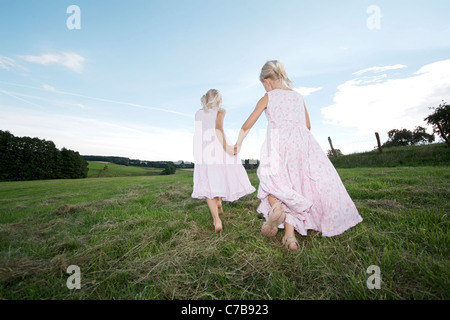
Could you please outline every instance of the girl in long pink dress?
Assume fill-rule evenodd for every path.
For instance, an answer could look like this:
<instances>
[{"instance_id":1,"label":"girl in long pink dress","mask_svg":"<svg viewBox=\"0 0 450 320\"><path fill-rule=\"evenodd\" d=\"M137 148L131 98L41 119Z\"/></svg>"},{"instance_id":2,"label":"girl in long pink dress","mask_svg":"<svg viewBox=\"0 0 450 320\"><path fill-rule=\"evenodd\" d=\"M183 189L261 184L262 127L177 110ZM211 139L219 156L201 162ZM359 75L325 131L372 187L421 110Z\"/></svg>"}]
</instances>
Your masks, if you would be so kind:
<instances>
[{"instance_id":1,"label":"girl in long pink dress","mask_svg":"<svg viewBox=\"0 0 450 320\"><path fill-rule=\"evenodd\" d=\"M260 79L267 93L261 98L253 112L242 127L238 140L235 146L235 154L240 150L243 140L264 110L268 121L267 135L261 151L260 165L257 172L260 182L257 198L262 199L257 211L265 216L266 221L263 225L261 231L263 235L271 237L276 235L278 228L285 228L285 234L282 240L288 249L295 250L300 246L295 237L294 229L300 234L306 236L309 229L321 232L323 236L329 237L337 235L358 224L362 219L334 167L313 136L310 131L310 121L302 95L290 88L292 83L288 77L282 64L276 60L266 62L262 69Z\"/></svg>"},{"instance_id":2,"label":"girl in long pink dress","mask_svg":"<svg viewBox=\"0 0 450 320\"><path fill-rule=\"evenodd\" d=\"M210 89L201 99L203 108L197 111L195 118L194 149L194 162L193 189L192 198L202 199L206 199L209 208L212 216L216 234L221 231L223 227L219 214L223 214L222 204L222 200L230 202L234 201L248 194L253 193L256 189L251 185L245 170L238 155L234 155L233 148L227 143L223 128L223 123L225 115L225 110L221 108L222 97L220 92L215 89Z\"/></svg>"}]
</instances>

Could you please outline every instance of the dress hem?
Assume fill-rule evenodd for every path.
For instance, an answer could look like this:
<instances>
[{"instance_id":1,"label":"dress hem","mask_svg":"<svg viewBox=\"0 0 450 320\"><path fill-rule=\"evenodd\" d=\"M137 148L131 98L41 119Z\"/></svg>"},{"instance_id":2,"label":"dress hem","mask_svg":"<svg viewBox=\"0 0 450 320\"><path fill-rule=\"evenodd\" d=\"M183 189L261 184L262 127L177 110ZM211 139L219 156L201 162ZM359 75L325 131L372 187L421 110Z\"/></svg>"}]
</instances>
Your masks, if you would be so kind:
<instances>
[{"instance_id":1,"label":"dress hem","mask_svg":"<svg viewBox=\"0 0 450 320\"><path fill-rule=\"evenodd\" d=\"M285 220L277 227L280 229L284 229L284 223L286 222L293 226L295 231L302 236L307 236L307 232L311 230L312 231L320 232L322 235L322 237L332 237L337 236L342 234L348 230L354 227L363 221L363 218L359 216L344 226L338 229L333 232L324 232L318 228L313 227L309 226L303 228L299 228L298 223L299 221L290 214L288 213ZM257 212L263 215L266 220L268 219L268 213L258 207ZM305 225L305 221L301 221L302 224Z\"/></svg>"},{"instance_id":2,"label":"dress hem","mask_svg":"<svg viewBox=\"0 0 450 320\"><path fill-rule=\"evenodd\" d=\"M231 202L235 201L239 199L256 191L255 187L251 187L230 197L230 196L225 195L221 194L203 193L192 193L191 197L195 199L200 199L202 200L207 198L209 199L213 199L217 197L221 197L222 201Z\"/></svg>"}]
</instances>

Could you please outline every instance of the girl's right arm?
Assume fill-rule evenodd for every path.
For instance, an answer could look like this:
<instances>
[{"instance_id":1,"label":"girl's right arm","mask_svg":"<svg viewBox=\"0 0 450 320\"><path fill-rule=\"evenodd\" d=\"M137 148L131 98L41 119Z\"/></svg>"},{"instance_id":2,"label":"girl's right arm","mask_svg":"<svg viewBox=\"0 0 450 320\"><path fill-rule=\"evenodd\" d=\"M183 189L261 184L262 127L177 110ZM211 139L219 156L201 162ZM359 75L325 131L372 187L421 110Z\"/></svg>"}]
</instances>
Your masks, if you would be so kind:
<instances>
[{"instance_id":1,"label":"girl's right arm","mask_svg":"<svg viewBox=\"0 0 450 320\"><path fill-rule=\"evenodd\" d=\"M235 154L239 153L240 149L242 145L243 141L249 132L250 130L259 118L262 113L266 108L268 104L268 96L266 93L258 102L254 110L246 121L243 125L240 131L238 139L235 146L234 151Z\"/></svg>"}]
</instances>

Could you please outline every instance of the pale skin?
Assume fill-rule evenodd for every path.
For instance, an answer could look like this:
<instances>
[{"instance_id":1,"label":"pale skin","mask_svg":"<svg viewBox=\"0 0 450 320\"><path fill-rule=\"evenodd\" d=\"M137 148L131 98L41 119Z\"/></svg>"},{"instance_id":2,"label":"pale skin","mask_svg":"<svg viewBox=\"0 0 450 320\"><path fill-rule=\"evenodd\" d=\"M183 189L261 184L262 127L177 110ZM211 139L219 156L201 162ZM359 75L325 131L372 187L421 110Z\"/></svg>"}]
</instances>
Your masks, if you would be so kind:
<instances>
[{"instance_id":1,"label":"pale skin","mask_svg":"<svg viewBox=\"0 0 450 320\"><path fill-rule=\"evenodd\" d=\"M240 151L243 141L248 134L251 129L259 118L263 112L267 108L268 102L268 96L266 93L258 102L254 110L246 121L241 128L239 136L235 146L234 147L234 152L236 155ZM263 80L263 85L267 93L275 89L292 90L285 86L283 82L278 79L272 79L268 78ZM282 241L284 241L291 236L295 237L294 228L293 226L285 222L284 224L285 228L285 234ZM269 194L268 200L272 208L274 207L278 200L273 196ZM305 105L306 126L311 131L311 126L309 117L308 112ZM297 243L291 243L289 247L290 250L297 250L298 248Z\"/></svg>"}]
</instances>

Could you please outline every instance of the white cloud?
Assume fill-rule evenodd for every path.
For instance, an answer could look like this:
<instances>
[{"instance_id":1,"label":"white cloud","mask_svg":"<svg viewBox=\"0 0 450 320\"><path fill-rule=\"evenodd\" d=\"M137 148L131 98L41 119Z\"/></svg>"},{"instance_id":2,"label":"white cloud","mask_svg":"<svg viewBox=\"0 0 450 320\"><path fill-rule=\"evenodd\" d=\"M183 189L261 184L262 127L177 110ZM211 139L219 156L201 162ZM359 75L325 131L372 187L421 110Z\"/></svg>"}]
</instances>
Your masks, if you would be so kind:
<instances>
[{"instance_id":1,"label":"white cloud","mask_svg":"<svg viewBox=\"0 0 450 320\"><path fill-rule=\"evenodd\" d=\"M302 87L298 88L294 88L294 90L298 92L304 96L308 96L313 93L318 91L322 90L322 87L314 88L305 87Z\"/></svg>"},{"instance_id":2,"label":"white cloud","mask_svg":"<svg viewBox=\"0 0 450 320\"><path fill-rule=\"evenodd\" d=\"M85 58L75 53L69 52L65 52L60 54L43 54L39 56L25 55L19 57L28 62L36 63L45 65L54 64L60 64L76 72L81 72L83 67L83 63L85 60Z\"/></svg>"},{"instance_id":3,"label":"white cloud","mask_svg":"<svg viewBox=\"0 0 450 320\"><path fill-rule=\"evenodd\" d=\"M88 107L86 105L79 103L74 103L73 105L79 108L83 109L87 109Z\"/></svg>"},{"instance_id":4,"label":"white cloud","mask_svg":"<svg viewBox=\"0 0 450 320\"><path fill-rule=\"evenodd\" d=\"M15 70L19 70L26 71L26 68L25 68L18 63L13 59L8 57L2 56L0 56L0 69L9 70L7 71Z\"/></svg>"},{"instance_id":5,"label":"white cloud","mask_svg":"<svg viewBox=\"0 0 450 320\"><path fill-rule=\"evenodd\" d=\"M42 88L48 91L54 92L57 90L52 86L44 83L42 86Z\"/></svg>"},{"instance_id":6,"label":"white cloud","mask_svg":"<svg viewBox=\"0 0 450 320\"><path fill-rule=\"evenodd\" d=\"M385 77L384 81L379 77L369 78L348 80L339 86L334 98L334 104L321 109L325 123L345 127L355 127L358 134L370 134L376 131L383 133L395 128L407 128L411 130L417 125L426 126L423 120L430 112L429 107L438 106L442 99L450 99L450 60L443 60L424 66L408 77L404 78L390 79Z\"/></svg>"},{"instance_id":7,"label":"white cloud","mask_svg":"<svg viewBox=\"0 0 450 320\"><path fill-rule=\"evenodd\" d=\"M353 75L358 75L358 76L365 73L370 72L378 73L383 72L390 70L392 70L406 68L407 66L399 64L396 64L396 65L380 67L375 66L354 72Z\"/></svg>"}]
</instances>

